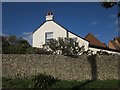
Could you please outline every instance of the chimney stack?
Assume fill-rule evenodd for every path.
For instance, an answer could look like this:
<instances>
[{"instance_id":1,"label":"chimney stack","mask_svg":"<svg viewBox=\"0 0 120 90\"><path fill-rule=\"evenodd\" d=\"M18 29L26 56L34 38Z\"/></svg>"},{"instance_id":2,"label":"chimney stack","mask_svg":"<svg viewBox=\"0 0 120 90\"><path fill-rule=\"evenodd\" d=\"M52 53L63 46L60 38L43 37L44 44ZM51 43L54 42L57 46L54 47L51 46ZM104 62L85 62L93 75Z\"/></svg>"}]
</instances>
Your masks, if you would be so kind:
<instances>
[{"instance_id":1,"label":"chimney stack","mask_svg":"<svg viewBox=\"0 0 120 90\"><path fill-rule=\"evenodd\" d=\"M46 21L53 20L53 12L47 12Z\"/></svg>"}]
</instances>

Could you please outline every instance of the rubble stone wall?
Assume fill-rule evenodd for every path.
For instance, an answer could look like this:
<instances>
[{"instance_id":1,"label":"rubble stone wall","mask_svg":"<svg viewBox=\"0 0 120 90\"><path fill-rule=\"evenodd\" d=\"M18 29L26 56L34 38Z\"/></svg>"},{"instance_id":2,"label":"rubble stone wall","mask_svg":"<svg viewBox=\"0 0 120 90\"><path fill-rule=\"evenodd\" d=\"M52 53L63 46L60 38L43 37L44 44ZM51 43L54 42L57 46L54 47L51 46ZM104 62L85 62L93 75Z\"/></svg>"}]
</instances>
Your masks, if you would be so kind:
<instances>
[{"instance_id":1,"label":"rubble stone wall","mask_svg":"<svg viewBox=\"0 0 120 90\"><path fill-rule=\"evenodd\" d=\"M114 55L96 55L92 56L84 55L79 56L78 58L74 57L59 55L48 55L30 54L3 54L2 57L2 76L6 77L13 78L17 76L22 77L24 77L37 74L38 73L44 73L49 74L59 79L68 80L85 80L98 79L102 80L111 79L118 79L118 64L120 56Z\"/></svg>"}]
</instances>

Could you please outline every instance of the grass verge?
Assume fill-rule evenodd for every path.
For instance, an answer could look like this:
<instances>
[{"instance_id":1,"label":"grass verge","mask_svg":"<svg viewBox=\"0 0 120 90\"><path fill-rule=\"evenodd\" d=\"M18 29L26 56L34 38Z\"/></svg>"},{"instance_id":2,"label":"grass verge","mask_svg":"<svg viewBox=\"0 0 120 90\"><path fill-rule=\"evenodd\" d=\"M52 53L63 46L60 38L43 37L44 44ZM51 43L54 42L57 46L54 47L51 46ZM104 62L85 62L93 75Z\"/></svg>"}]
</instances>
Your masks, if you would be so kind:
<instances>
[{"instance_id":1,"label":"grass verge","mask_svg":"<svg viewBox=\"0 0 120 90\"><path fill-rule=\"evenodd\" d=\"M65 80L59 80L49 86L49 88L118 88L119 85L120 87L120 80L104 80L90 81L83 81L69 80L71 81L67 80L69 81ZM2 87L5 88L35 88L33 84L34 84L33 80L30 78L20 78L10 79L3 77L2 80ZM44 84L48 84L46 83L48 82L44 83L44 79L43 82ZM42 81L40 82L41 84L42 82ZM38 86L37 88L39 88Z\"/></svg>"}]
</instances>

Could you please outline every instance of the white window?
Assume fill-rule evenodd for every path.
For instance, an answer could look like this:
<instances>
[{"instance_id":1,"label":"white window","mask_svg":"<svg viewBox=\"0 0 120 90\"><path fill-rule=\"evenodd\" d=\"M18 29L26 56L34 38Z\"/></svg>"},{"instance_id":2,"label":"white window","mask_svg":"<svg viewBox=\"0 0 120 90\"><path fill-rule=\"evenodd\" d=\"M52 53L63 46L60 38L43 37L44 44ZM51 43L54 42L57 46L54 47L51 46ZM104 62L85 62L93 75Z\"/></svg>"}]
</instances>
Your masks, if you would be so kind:
<instances>
[{"instance_id":1,"label":"white window","mask_svg":"<svg viewBox=\"0 0 120 90\"><path fill-rule=\"evenodd\" d=\"M46 43L49 42L50 39L53 39L53 32L46 32L45 35L45 41Z\"/></svg>"},{"instance_id":2,"label":"white window","mask_svg":"<svg viewBox=\"0 0 120 90\"><path fill-rule=\"evenodd\" d=\"M50 39L53 38L53 32L46 32L45 35L46 39Z\"/></svg>"}]
</instances>

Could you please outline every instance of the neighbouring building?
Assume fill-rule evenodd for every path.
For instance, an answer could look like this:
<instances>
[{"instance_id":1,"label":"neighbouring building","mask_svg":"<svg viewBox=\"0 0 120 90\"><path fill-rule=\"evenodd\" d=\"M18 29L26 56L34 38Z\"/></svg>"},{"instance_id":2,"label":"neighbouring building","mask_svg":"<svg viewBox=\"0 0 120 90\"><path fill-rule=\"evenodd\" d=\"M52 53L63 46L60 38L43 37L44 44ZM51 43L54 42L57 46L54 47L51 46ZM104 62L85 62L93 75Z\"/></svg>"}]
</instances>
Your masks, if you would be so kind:
<instances>
[{"instance_id":1,"label":"neighbouring building","mask_svg":"<svg viewBox=\"0 0 120 90\"><path fill-rule=\"evenodd\" d=\"M88 33L88 34L85 38L88 42L89 40L89 44L90 44L103 47L107 47L105 43L103 43L96 38L95 36L90 33Z\"/></svg>"},{"instance_id":2,"label":"neighbouring building","mask_svg":"<svg viewBox=\"0 0 120 90\"><path fill-rule=\"evenodd\" d=\"M116 37L115 39L114 37L114 40L109 41L108 46L109 48L117 50L120 50L120 37Z\"/></svg>"},{"instance_id":3,"label":"neighbouring building","mask_svg":"<svg viewBox=\"0 0 120 90\"><path fill-rule=\"evenodd\" d=\"M96 38L95 36L90 33L84 38L83 38L76 34L68 30L64 27L55 21L54 22L54 17L52 12L48 12L46 17L46 21L42 23L43 24L39 26L33 33L33 47L42 48L44 44L50 40L51 39L56 39L56 41L59 37L66 38L71 38L75 40L75 41L79 43L79 46L85 46L85 50L88 51L86 50L90 50L94 51L95 54L98 51L105 51L109 53L117 53L117 54L119 53L120 54L119 52L120 51L112 48L110 49L111 48L107 47L105 43L103 43ZM120 44L120 43L117 42L119 42L116 38L115 41L117 45ZM114 46L110 45L108 46L112 47Z\"/></svg>"}]
</instances>

